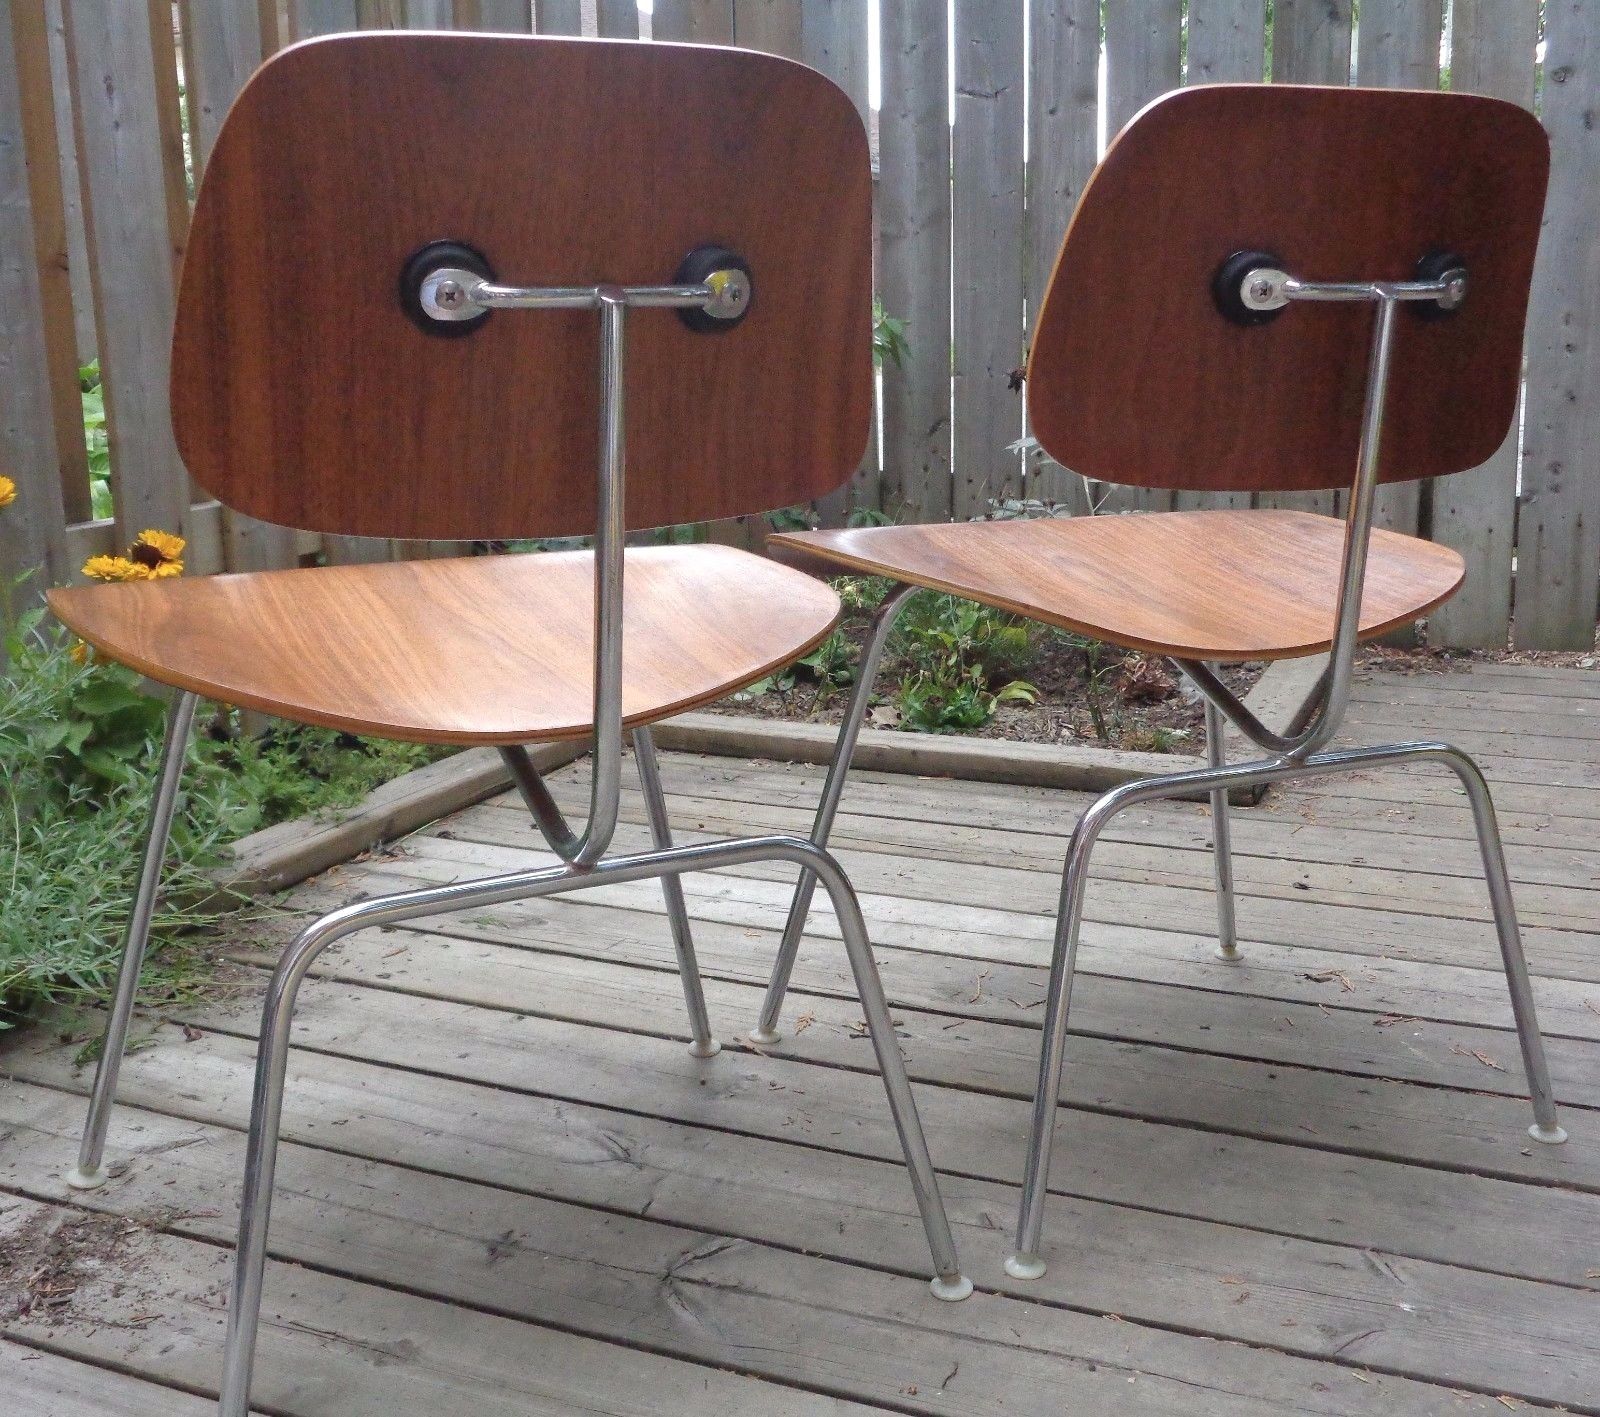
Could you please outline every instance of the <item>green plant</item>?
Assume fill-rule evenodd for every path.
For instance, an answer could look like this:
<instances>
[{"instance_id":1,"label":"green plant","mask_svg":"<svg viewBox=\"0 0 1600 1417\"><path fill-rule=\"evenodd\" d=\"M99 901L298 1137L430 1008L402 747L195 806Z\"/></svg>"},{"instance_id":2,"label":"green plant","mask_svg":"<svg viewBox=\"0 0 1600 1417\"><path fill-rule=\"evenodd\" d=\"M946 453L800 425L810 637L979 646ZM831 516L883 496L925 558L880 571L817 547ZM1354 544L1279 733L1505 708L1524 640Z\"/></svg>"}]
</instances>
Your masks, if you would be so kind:
<instances>
[{"instance_id":1,"label":"green plant","mask_svg":"<svg viewBox=\"0 0 1600 1417\"><path fill-rule=\"evenodd\" d=\"M873 354L875 364L881 368L887 362L891 362L898 368L903 367L904 358L909 352L909 346L906 336L906 321L887 315L880 299L875 296L873 306Z\"/></svg>"},{"instance_id":2,"label":"green plant","mask_svg":"<svg viewBox=\"0 0 1600 1417\"><path fill-rule=\"evenodd\" d=\"M91 515L97 519L110 518L115 513L110 485L110 460L104 396L99 363L97 359L79 369L85 443L91 491Z\"/></svg>"},{"instance_id":3,"label":"green plant","mask_svg":"<svg viewBox=\"0 0 1600 1417\"><path fill-rule=\"evenodd\" d=\"M901 723L915 730L932 733L957 733L982 728L992 717L999 704L1007 702L1033 703L1038 696L1033 686L1023 681L1013 681L991 691L977 665L917 673L902 680L897 694Z\"/></svg>"},{"instance_id":4,"label":"green plant","mask_svg":"<svg viewBox=\"0 0 1600 1417\"><path fill-rule=\"evenodd\" d=\"M933 672L948 666L977 667L987 684L1015 676L1031 662L1037 627L1023 619L962 598L935 592L924 592L912 597L902 612L896 631L896 647L914 671Z\"/></svg>"},{"instance_id":5,"label":"green plant","mask_svg":"<svg viewBox=\"0 0 1600 1417\"><path fill-rule=\"evenodd\" d=\"M0 987L0 1029L43 1002L97 999L110 989L141 852L166 706L127 670L86 656L79 662L68 637L33 609L5 630L6 672L0 676ZM229 903L212 873L226 862L229 842L274 821L344 806L396 773L426 760L433 751L407 744L375 743L322 729L291 727L259 740L240 736L235 714L219 709L190 746L142 987L147 998L190 997L213 977L203 924Z\"/></svg>"}]
</instances>

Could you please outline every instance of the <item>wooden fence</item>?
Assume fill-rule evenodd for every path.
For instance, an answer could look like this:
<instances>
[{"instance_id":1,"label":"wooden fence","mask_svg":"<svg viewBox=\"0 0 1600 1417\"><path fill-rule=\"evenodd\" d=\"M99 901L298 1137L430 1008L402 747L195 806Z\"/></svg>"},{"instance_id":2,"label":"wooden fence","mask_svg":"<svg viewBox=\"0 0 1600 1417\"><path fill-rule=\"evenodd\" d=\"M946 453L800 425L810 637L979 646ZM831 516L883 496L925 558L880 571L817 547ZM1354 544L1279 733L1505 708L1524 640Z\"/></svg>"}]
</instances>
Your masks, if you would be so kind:
<instances>
[{"instance_id":1,"label":"wooden fence","mask_svg":"<svg viewBox=\"0 0 1600 1417\"><path fill-rule=\"evenodd\" d=\"M647 36L752 47L801 57L836 78L874 126L878 161L878 289L887 312L906 322L909 356L884 370L880 439L845 495L819 510L830 519L862 506L917 520L975 517L1020 501L1082 510L1083 490L1072 475L1007 450L1026 432L1010 373L1021 364L1052 256L1107 124L1112 133L1151 97L1185 82L1272 80L1472 89L1537 107L1555 142L1554 174L1530 323L1522 429L1484 467L1431 485L1384 488L1382 522L1459 547L1471 564L1467 589L1432 621L1436 643L1504 646L1509 627L1521 647L1586 647L1594 641L1600 550L1600 130L1600 0L1544 0L1495 0L1359 0L1313 0L1199 0L655 0ZM0 556L8 568L42 565L56 581L145 526L183 527L195 571L434 553L439 547L307 537L198 500L174 449L167 410L168 336L192 189L230 100L264 54L294 38L360 27L478 28L638 37L642 20L631 0L205 0L15 0L0 44L0 457L23 493L0 519ZM96 358L102 373L111 469L97 509L77 369ZM1110 489L1111 509L1201 505L1198 497ZM876 115L867 105L875 25L882 100ZM1336 496L1282 499L1334 511Z\"/></svg>"}]
</instances>

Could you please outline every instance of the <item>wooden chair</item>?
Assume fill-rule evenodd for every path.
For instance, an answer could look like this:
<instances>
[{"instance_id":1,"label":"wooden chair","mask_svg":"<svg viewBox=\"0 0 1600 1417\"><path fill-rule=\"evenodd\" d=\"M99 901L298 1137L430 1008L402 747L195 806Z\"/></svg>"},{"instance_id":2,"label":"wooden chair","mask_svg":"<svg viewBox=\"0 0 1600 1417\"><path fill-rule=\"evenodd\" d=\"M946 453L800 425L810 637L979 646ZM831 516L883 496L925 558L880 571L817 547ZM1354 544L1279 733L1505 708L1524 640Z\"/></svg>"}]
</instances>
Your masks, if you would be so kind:
<instances>
[{"instance_id":1,"label":"wooden chair","mask_svg":"<svg viewBox=\"0 0 1600 1417\"><path fill-rule=\"evenodd\" d=\"M592 551L305 569L62 590L50 597L56 614L100 653L176 688L144 862L74 1185L99 1186L108 1117L197 695L312 723L418 742L498 744L561 865L361 901L303 929L274 971L262 1020L220 1410L241 1417L247 1409L292 1010L298 986L321 949L356 929L635 879L663 879L697 1056L714 1055L678 875L760 860L783 860L817 873L834 901L931 1249L939 1298L966 1297L951 1236L857 901L839 865L811 841L782 835L672 846L647 725L748 683L818 644L838 620L838 598L809 577L744 552L714 545L623 549L628 529L730 516L811 499L843 484L858 461L871 417L870 172L865 132L849 99L814 71L771 56L683 46L395 33L314 40L275 57L249 82L222 129L197 201L172 348L177 442L195 479L239 512L319 532L425 539L595 535ZM524 744L593 737L591 812L581 832L563 820ZM610 856L627 728L631 729L656 850Z\"/></svg>"},{"instance_id":2,"label":"wooden chair","mask_svg":"<svg viewBox=\"0 0 1600 1417\"><path fill-rule=\"evenodd\" d=\"M1526 307L1548 169L1548 145L1539 123L1515 105L1466 95L1276 86L1195 87L1149 105L1113 143L1074 213L1039 319L1026 380L1031 425L1043 446L1067 467L1102 480L1192 491L1287 492L1351 485L1344 520L1291 510L1220 510L812 532L775 538L799 556L898 582L877 616L814 826L813 841L826 844L886 634L913 588L941 590L1173 661L1205 696L1209 767L1127 784L1097 798L1076 826L1067 853L1018 1233L1007 1270L1020 1279L1043 1274L1039 1238L1089 853L1108 822L1129 805L1200 791L1211 799L1221 958L1238 961L1227 815L1228 789L1409 762L1432 762L1456 772L1470 797L1541 1143L1565 1141L1556 1116L1493 807L1481 772L1461 750L1436 742L1329 750L1346 705L1355 645L1426 614L1461 584L1464 563L1453 550L1371 526L1377 484L1453 473L1482 463L1500 444L1515 412ZM1259 722L1214 672L1213 663L1323 654L1331 655L1307 726L1279 733ZM810 881L800 882L755 1038L772 1039L810 900ZM1224 762L1224 717L1268 756L1231 767Z\"/></svg>"}]
</instances>

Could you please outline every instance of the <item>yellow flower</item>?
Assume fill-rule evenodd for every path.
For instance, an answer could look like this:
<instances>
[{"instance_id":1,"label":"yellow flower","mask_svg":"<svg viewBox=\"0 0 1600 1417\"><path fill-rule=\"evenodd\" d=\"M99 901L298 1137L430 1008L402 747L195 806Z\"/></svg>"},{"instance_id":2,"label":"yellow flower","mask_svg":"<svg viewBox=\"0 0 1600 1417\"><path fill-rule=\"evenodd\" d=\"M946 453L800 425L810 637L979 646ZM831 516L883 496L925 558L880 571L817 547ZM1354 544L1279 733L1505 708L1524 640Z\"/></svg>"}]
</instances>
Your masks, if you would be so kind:
<instances>
[{"instance_id":1,"label":"yellow flower","mask_svg":"<svg viewBox=\"0 0 1600 1417\"><path fill-rule=\"evenodd\" d=\"M82 567L82 574L91 579L106 582L126 582L147 580L151 578L151 569L124 557L102 555L89 558Z\"/></svg>"},{"instance_id":2,"label":"yellow flower","mask_svg":"<svg viewBox=\"0 0 1600 1417\"><path fill-rule=\"evenodd\" d=\"M18 494L15 482L10 477L0 476L0 508L7 506L16 500Z\"/></svg>"},{"instance_id":3,"label":"yellow flower","mask_svg":"<svg viewBox=\"0 0 1600 1417\"><path fill-rule=\"evenodd\" d=\"M89 662L91 655L90 647L85 641L75 640L69 651L69 655L73 662L81 666Z\"/></svg>"},{"instance_id":4,"label":"yellow flower","mask_svg":"<svg viewBox=\"0 0 1600 1417\"><path fill-rule=\"evenodd\" d=\"M181 557L187 543L182 537L154 529L147 529L138 536L129 551L129 559L147 569L153 578L163 578L182 574L183 565Z\"/></svg>"}]
</instances>

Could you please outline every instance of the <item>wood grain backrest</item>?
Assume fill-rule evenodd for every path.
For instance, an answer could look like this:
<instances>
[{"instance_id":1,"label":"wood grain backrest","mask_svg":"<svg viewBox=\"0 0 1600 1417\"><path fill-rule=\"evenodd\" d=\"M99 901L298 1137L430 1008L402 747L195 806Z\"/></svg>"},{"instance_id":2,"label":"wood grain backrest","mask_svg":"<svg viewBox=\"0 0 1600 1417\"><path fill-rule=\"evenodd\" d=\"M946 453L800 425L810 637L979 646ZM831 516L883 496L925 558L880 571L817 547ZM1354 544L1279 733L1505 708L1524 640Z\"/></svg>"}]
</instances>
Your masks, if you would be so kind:
<instances>
[{"instance_id":1,"label":"wood grain backrest","mask_svg":"<svg viewBox=\"0 0 1600 1417\"><path fill-rule=\"evenodd\" d=\"M1470 275L1467 299L1449 318L1427 320L1400 312L1380 474L1384 482L1437 475L1476 466L1499 447L1515 411L1528 295L1548 176L1548 141L1538 121L1515 104L1462 94L1269 85L1198 86L1157 99L1123 130L1088 183L1067 232L1037 325L1027 384L1031 425L1046 451L1074 471L1110 481L1174 489L1318 489L1349 485L1354 472L1373 317L1372 305L1293 305L1271 324L1246 329L1224 319L1213 299L1211 281L1223 259L1242 249L1272 252L1292 275L1315 280L1413 279L1418 260L1443 249L1461 254Z\"/></svg>"},{"instance_id":2,"label":"wood grain backrest","mask_svg":"<svg viewBox=\"0 0 1600 1417\"><path fill-rule=\"evenodd\" d=\"M750 261L755 292L749 315L732 330L696 334L670 309L633 310L627 328L628 525L642 527L744 514L813 499L844 483L865 449L872 406L870 168L864 127L848 97L817 72L775 56L690 46L476 35L373 33L313 40L275 56L247 84L221 130L200 190L181 283L173 356L173 415L179 447L194 478L226 504L265 520L323 532L438 539L556 536L591 532L595 517L598 315L588 311L497 311L463 339L424 334L402 311L397 284L407 257L434 240L458 240L483 252L499 281L527 285L666 284L692 248L720 244Z\"/></svg>"}]
</instances>

